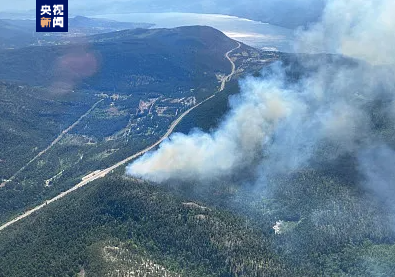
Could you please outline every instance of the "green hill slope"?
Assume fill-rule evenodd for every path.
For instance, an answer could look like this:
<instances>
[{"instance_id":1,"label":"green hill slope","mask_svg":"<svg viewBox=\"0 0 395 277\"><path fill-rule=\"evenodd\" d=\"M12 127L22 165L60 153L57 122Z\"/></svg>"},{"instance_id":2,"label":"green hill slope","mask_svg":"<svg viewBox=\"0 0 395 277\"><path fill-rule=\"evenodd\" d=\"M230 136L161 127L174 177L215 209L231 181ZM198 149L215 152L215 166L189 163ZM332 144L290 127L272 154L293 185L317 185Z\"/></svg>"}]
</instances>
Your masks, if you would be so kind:
<instances>
[{"instance_id":1,"label":"green hill slope","mask_svg":"<svg viewBox=\"0 0 395 277\"><path fill-rule=\"evenodd\" d=\"M115 272L120 272L123 277L129 272L140 270L136 276L164 276L159 273L167 272L171 276L240 276L287 275L288 271L271 251L267 239L260 236L259 232L244 225L243 220L228 213L201 206L173 196L159 188L146 183L115 177L109 177L97 182L66 199L60 201L41 213L33 216L1 233L0 248L0 276L72 276L84 269L86 276L117 276ZM154 264L163 269L154 274Z\"/></svg>"},{"instance_id":2,"label":"green hill slope","mask_svg":"<svg viewBox=\"0 0 395 277\"><path fill-rule=\"evenodd\" d=\"M0 79L23 82L32 85L48 86L61 83L77 88L114 91L124 93L128 93L136 89L143 91L170 90L187 91L198 86L203 82L216 82L216 73L230 72L230 63L224 58L225 53L236 46L236 42L230 39L220 32L210 27L193 26L170 29L156 29L148 30L144 29L128 30L112 33L97 35L89 38L83 43L76 43L60 46L31 47L0 52Z\"/></svg>"}]
</instances>

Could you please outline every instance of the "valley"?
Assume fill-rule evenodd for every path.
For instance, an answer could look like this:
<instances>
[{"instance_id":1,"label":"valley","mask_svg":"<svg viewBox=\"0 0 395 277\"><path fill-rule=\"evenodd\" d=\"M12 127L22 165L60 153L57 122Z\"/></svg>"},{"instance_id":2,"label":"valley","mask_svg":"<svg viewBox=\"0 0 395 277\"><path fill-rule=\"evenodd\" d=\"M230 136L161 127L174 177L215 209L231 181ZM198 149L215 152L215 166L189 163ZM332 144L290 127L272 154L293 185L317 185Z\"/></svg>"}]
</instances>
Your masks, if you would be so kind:
<instances>
[{"instance_id":1,"label":"valley","mask_svg":"<svg viewBox=\"0 0 395 277\"><path fill-rule=\"evenodd\" d=\"M34 208L11 220L0 226L0 231L13 224L27 217L45 207L49 204L64 197L78 189L90 183L91 182L104 177L109 173L121 166L131 161L156 147L164 140L170 136L181 120L193 110L212 98L217 94L214 94L193 106L180 115L170 126L165 134L156 142L154 144L106 169L101 170L97 170L83 177L81 182L64 192L51 199L45 201L45 203L35 207ZM101 100L99 102L95 103L89 111L82 116L72 125L61 133L46 149L42 151L30 161L9 179L4 182L0 187L0 188L6 186L8 181L9 182L13 181L18 173L22 171L30 164L46 152L61 139L64 134L66 134L86 116L90 113ZM222 92L225 88L226 82L229 82L234 74L236 68L234 63L229 56L232 52L240 48L241 44L237 42L238 46L228 51L224 56L228 59L232 66L232 70L230 74L226 75L221 82L221 86L217 93Z\"/></svg>"},{"instance_id":2,"label":"valley","mask_svg":"<svg viewBox=\"0 0 395 277\"><path fill-rule=\"evenodd\" d=\"M202 82L194 79L190 81L179 78L157 84L158 77L151 77L149 82L137 84L127 90L120 90L116 93L104 90L90 89L83 83L77 85L81 88L74 88L73 92L47 90L36 86L37 78L31 78L29 72L22 76L29 85L23 84L25 90L34 89L28 96L49 101L47 105L61 104L67 112L79 116L64 122L64 116L58 116L62 111L55 110L53 119L49 121L38 113L30 117L33 121L26 126L25 132L30 133L37 129L35 125L41 124L39 119L52 124L49 135L40 134L41 145L35 144L35 140L29 140L31 147L23 136L15 146L4 141L0 155L3 161L0 165L0 176L1 180L0 197L0 220L5 224L26 213L45 202L56 197L61 193L72 191L74 186L81 187L81 181L87 174L98 170L102 173L83 181L84 185L110 172L140 155L152 149L169 136L187 114L216 96L215 91L224 91L226 83L230 81L234 75L238 77L243 74L247 63L243 66L241 61L249 59L250 70L254 70L254 65L259 68L259 58L255 58L258 52L251 48L231 40L224 39L225 46L220 54L202 52L202 60L211 63L213 54L221 67L214 73L204 72ZM146 30L148 37L140 31L136 33L141 38L134 38L134 31L120 32L91 39L94 43L98 40L119 40L122 47L130 47L125 41L132 39L138 41L137 48L142 42L151 40L149 36L161 36L166 33L178 35L179 30ZM196 32L206 31L210 36L219 34L206 27L188 27L179 29L188 35L189 30ZM46 58L53 47L47 49L43 48L36 49L23 49L14 51L23 55L29 50L34 51L41 57L40 49L44 50ZM12 69L5 71L0 67L3 77L15 81ZM101 80L96 84L96 77L86 77L95 87L100 86ZM31 100L30 111L34 112L41 107ZM75 101L85 105L78 111L73 107ZM14 67L25 60L15 55ZM5 130L12 130L12 124L21 126L20 122L14 120ZM77 44L66 47L80 51L81 46ZM13 155L17 148L24 147L20 154ZM4 114L2 123L5 123L10 115ZM13 100L9 102L17 107L21 104ZM12 93L14 86L7 88L7 93ZM70 52L62 50L63 46L53 52ZM112 49L116 46L111 42L108 47ZM13 59L12 55L7 55L5 59ZM158 59L162 62L163 56L159 55ZM238 55L242 49L244 56ZM52 77L55 81L60 77L56 76ZM235 63L241 63L237 69ZM53 80L47 86L53 86ZM120 64L126 68L131 66ZM120 74L120 80L125 78ZM4 106L4 111L10 110ZM197 50L191 49L192 53Z\"/></svg>"}]
</instances>

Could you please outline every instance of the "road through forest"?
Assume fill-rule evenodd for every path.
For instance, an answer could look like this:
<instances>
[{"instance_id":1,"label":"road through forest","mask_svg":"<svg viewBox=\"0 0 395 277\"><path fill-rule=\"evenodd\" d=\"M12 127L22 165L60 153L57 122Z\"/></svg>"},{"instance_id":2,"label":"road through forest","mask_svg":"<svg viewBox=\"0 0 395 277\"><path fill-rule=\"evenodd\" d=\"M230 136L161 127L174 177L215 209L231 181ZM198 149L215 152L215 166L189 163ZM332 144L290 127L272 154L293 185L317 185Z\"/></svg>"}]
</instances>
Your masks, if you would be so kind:
<instances>
[{"instance_id":1,"label":"road through forest","mask_svg":"<svg viewBox=\"0 0 395 277\"><path fill-rule=\"evenodd\" d=\"M115 169L146 153L151 150L157 146L171 134L184 117L190 113L191 111L213 98L217 94L213 94L213 95L198 103L180 115L170 126L168 130L157 142L141 151L117 163L112 166L102 170L98 170L83 177L81 182L76 185L68 190L61 193L55 197L32 209L27 211L24 213L0 226L0 231L1 231L13 224L27 217L51 203L56 201L64 197L74 191L84 186L93 181L105 177L109 173ZM228 83L236 72L236 67L229 55L234 51L240 48L241 44L237 42L238 46L232 49L225 54L226 59L231 63L232 68L231 73L223 78L221 82L221 86L218 92L224 91L227 81ZM74 124L62 132L61 136L65 134L62 133L74 126ZM59 137L59 140L55 140L51 145L55 143L61 139ZM95 107L99 102L94 105ZM45 152L49 149L46 149ZM90 112L91 110L87 111Z\"/></svg>"},{"instance_id":2,"label":"road through forest","mask_svg":"<svg viewBox=\"0 0 395 277\"><path fill-rule=\"evenodd\" d=\"M91 113L93 109L95 109L98 104L103 101L103 99L98 101L89 109L89 110L80 117L71 125L66 129L61 132L49 146L40 152L30 160L7 180L0 184L0 188L4 187L6 184L14 180L18 174L24 170L24 169L36 160L43 155L55 145L70 131L77 125L87 116Z\"/></svg>"}]
</instances>

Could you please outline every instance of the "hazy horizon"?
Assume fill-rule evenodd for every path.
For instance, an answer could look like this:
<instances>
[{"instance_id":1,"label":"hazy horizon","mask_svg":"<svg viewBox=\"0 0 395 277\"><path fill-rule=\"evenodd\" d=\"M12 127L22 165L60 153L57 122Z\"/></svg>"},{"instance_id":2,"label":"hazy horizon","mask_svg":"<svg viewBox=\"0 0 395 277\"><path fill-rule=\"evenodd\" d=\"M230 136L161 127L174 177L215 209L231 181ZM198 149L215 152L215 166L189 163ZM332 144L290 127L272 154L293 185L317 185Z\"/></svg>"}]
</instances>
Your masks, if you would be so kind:
<instances>
[{"instance_id":1,"label":"hazy horizon","mask_svg":"<svg viewBox=\"0 0 395 277\"><path fill-rule=\"evenodd\" d=\"M263 2L256 0L249 0L242 3L232 3L228 1L220 0L211 1L201 0L190 3L184 1L174 0L164 3L158 0L140 1L141 0L133 1L85 1L69 0L69 15L82 15L89 16L101 14L138 13L167 13L171 12L186 13L213 14L221 14L240 17L262 22L266 22L284 27L293 28L300 26L305 26L317 21L321 16L324 6L324 0L297 0L293 1L283 0L272 0ZM8 3L3 3L0 9L0 14L5 13L15 13L17 14L34 12L35 4L30 1L24 0Z\"/></svg>"}]
</instances>

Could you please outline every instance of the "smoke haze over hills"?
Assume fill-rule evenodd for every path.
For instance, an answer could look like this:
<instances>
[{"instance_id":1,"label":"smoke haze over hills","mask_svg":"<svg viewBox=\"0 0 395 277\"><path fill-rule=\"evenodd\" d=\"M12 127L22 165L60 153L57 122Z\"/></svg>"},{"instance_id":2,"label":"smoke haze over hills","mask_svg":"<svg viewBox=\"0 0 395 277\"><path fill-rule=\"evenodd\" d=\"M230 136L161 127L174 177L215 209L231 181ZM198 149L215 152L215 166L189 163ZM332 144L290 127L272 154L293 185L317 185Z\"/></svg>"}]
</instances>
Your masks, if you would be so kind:
<instances>
[{"instance_id":1,"label":"smoke haze over hills","mask_svg":"<svg viewBox=\"0 0 395 277\"><path fill-rule=\"evenodd\" d=\"M349 61L342 64L324 62L320 59L310 59L308 63L317 69L296 83L287 81L285 69L281 64L272 65L270 72L264 70L263 77L257 78L248 77L240 82L241 94L231 99L231 110L219 128L211 133L195 131L188 135L175 134L159 146L157 151L147 154L130 165L127 169L128 174L159 182L171 179L180 179L184 180L199 179L208 180L226 175L250 163L257 157L263 157L260 166L261 175L266 176L281 173L287 173L304 168L313 161L329 161L346 154L358 155L359 167L362 178L374 179L375 175L368 170L373 156L369 154L372 145L378 145L381 152L374 157L375 162L389 162L386 158L394 150L391 141L376 130L378 125L394 126L394 98L395 90L393 82L394 73L393 62L395 55L393 48L393 36L387 35L395 31L395 21L387 14L394 4L390 0L376 1L364 1L365 5L360 5L360 0L346 1L330 0L327 5L322 22L316 24L310 30L299 33L299 39L295 47L302 52L324 52L331 51L364 61L346 59L339 56L336 59ZM331 150L324 154L321 150L327 147ZM392 177L388 176L389 183L394 181ZM379 39L379 43L367 43ZM300 63L306 63L306 59L300 59Z\"/></svg>"}]
</instances>

